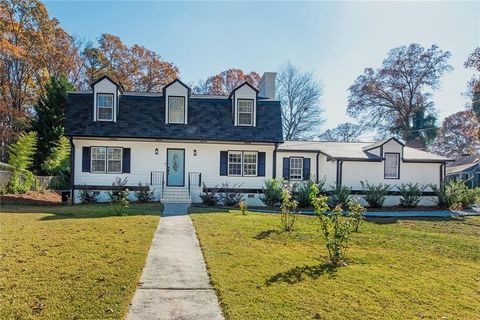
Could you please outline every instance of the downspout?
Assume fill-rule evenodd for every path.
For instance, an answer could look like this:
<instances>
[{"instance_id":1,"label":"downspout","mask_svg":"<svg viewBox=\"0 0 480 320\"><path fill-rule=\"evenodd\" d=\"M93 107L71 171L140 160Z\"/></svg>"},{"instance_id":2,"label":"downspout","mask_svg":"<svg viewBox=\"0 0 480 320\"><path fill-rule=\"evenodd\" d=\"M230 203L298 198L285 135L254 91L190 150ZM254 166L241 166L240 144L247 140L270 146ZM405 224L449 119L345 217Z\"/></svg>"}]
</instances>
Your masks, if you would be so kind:
<instances>
[{"instance_id":1,"label":"downspout","mask_svg":"<svg viewBox=\"0 0 480 320\"><path fill-rule=\"evenodd\" d=\"M275 179L276 179L276 169L277 151L279 144L280 143L275 143L275 147L273 153L273 159L272 174L272 178Z\"/></svg>"},{"instance_id":2,"label":"downspout","mask_svg":"<svg viewBox=\"0 0 480 320\"><path fill-rule=\"evenodd\" d=\"M75 165L75 148L72 137L68 137L68 138L70 142L70 199L73 206L74 200L74 193L75 187L74 189Z\"/></svg>"},{"instance_id":3,"label":"downspout","mask_svg":"<svg viewBox=\"0 0 480 320\"><path fill-rule=\"evenodd\" d=\"M319 162L320 152L318 152L316 158L316 182L318 185L319 181Z\"/></svg>"},{"instance_id":4,"label":"downspout","mask_svg":"<svg viewBox=\"0 0 480 320\"><path fill-rule=\"evenodd\" d=\"M339 187L343 186L342 185L343 168L343 162L345 161L341 160L340 163L339 177L340 181L339 179L340 182Z\"/></svg>"}]
</instances>

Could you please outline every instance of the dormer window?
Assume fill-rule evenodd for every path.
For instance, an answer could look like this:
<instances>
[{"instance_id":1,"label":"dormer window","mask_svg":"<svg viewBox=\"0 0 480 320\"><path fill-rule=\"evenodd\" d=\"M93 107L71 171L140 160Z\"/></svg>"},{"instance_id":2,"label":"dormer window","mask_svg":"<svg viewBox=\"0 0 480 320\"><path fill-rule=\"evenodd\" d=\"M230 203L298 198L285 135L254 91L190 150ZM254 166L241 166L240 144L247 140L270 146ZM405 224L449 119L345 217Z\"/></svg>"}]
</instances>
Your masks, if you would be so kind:
<instances>
[{"instance_id":1,"label":"dormer window","mask_svg":"<svg viewBox=\"0 0 480 320\"><path fill-rule=\"evenodd\" d=\"M114 95L112 94L100 94L100 92L97 96L97 120L100 121L113 121L114 105Z\"/></svg>"},{"instance_id":2,"label":"dormer window","mask_svg":"<svg viewBox=\"0 0 480 320\"><path fill-rule=\"evenodd\" d=\"M238 112L238 125L241 126L253 126L254 101L250 99L239 99L237 100L238 106L237 108Z\"/></svg>"},{"instance_id":3,"label":"dormer window","mask_svg":"<svg viewBox=\"0 0 480 320\"><path fill-rule=\"evenodd\" d=\"M172 96L168 96L168 121L169 123L178 124L184 124L185 122L185 97Z\"/></svg>"}]
</instances>

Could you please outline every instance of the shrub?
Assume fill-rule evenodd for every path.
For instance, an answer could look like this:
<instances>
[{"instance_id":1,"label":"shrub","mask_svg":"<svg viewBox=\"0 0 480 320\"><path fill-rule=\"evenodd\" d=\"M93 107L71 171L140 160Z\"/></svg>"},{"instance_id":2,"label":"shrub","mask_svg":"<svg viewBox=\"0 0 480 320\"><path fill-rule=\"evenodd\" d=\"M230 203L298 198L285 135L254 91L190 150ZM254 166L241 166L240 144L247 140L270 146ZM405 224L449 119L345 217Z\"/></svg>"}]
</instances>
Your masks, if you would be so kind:
<instances>
[{"instance_id":1,"label":"shrub","mask_svg":"<svg viewBox=\"0 0 480 320\"><path fill-rule=\"evenodd\" d=\"M459 210L465 208L469 208L478 202L480 192L480 188L472 189L468 189L463 181L451 181L438 187L435 185L430 186L434 192L436 196L436 205L442 208L449 208L455 210Z\"/></svg>"},{"instance_id":2,"label":"shrub","mask_svg":"<svg viewBox=\"0 0 480 320\"><path fill-rule=\"evenodd\" d=\"M218 196L220 202L221 201L224 205L229 206L234 206L238 205L243 198L244 197L244 193L240 191L239 191L243 183L234 183L232 187L229 186L228 182L224 182L222 185L220 192Z\"/></svg>"},{"instance_id":3,"label":"shrub","mask_svg":"<svg viewBox=\"0 0 480 320\"><path fill-rule=\"evenodd\" d=\"M204 182L203 185L204 192L200 195L201 200L202 198L202 203L208 206L213 206L217 205L218 201L218 189L219 191L218 185L208 191L208 189L205 184Z\"/></svg>"},{"instance_id":4,"label":"shrub","mask_svg":"<svg viewBox=\"0 0 480 320\"><path fill-rule=\"evenodd\" d=\"M312 206L310 198L311 185L315 183L309 179L308 181L304 181L297 183L293 185L293 189L294 199L298 202L298 206L301 208L307 208ZM325 179L324 179L317 184L320 193L325 193L324 187L325 183Z\"/></svg>"},{"instance_id":5,"label":"shrub","mask_svg":"<svg viewBox=\"0 0 480 320\"><path fill-rule=\"evenodd\" d=\"M282 201L280 209L281 211L281 219L282 229L285 231L292 231L297 220L297 212L296 212L298 204L292 197L290 190L288 188L284 188L282 192Z\"/></svg>"},{"instance_id":6,"label":"shrub","mask_svg":"<svg viewBox=\"0 0 480 320\"><path fill-rule=\"evenodd\" d=\"M246 205L245 201L240 201L239 206L240 209L242 213L242 215L246 215L246 212L248 208L247 203Z\"/></svg>"},{"instance_id":7,"label":"shrub","mask_svg":"<svg viewBox=\"0 0 480 320\"><path fill-rule=\"evenodd\" d=\"M128 198L129 190L124 186L126 186L128 181L126 177L123 180L119 177L118 176L112 184L112 190L107 192L107 195L111 203L119 203L128 206L129 200L128 202Z\"/></svg>"},{"instance_id":8,"label":"shrub","mask_svg":"<svg viewBox=\"0 0 480 320\"><path fill-rule=\"evenodd\" d=\"M328 212L329 209L327 196L321 195L316 185L311 185L311 200L314 210L320 221L320 229L326 242L326 245L330 261L334 265L339 265L345 263L346 252L348 248L348 244L351 237L352 231L358 230L359 225L363 217L364 208L357 203L350 202L348 205L348 212L345 213L343 208L339 205L334 208L332 212Z\"/></svg>"},{"instance_id":9,"label":"shrub","mask_svg":"<svg viewBox=\"0 0 480 320\"><path fill-rule=\"evenodd\" d=\"M33 173L27 170L19 171L21 170L14 170L5 190L9 193L23 193L27 192L33 188L35 180Z\"/></svg>"},{"instance_id":10,"label":"shrub","mask_svg":"<svg viewBox=\"0 0 480 320\"><path fill-rule=\"evenodd\" d=\"M421 186L417 183L413 184L414 183L408 183L406 184L402 183L401 185L397 187L400 192L401 196L400 202L400 206L410 208L412 208L417 207L421 199L422 193L425 188L425 186Z\"/></svg>"},{"instance_id":11,"label":"shrub","mask_svg":"<svg viewBox=\"0 0 480 320\"><path fill-rule=\"evenodd\" d=\"M30 132L28 133L22 133L16 142L8 146L8 164L12 166L14 169L13 173L7 186L7 192L12 193L24 193L30 190L34 185L34 174L29 170L33 163L37 145L37 136L36 132Z\"/></svg>"},{"instance_id":12,"label":"shrub","mask_svg":"<svg viewBox=\"0 0 480 320\"><path fill-rule=\"evenodd\" d=\"M381 208L383 205L388 195L388 192L390 188L389 184L385 184L379 183L378 185L370 184L366 180L365 184L362 180L361 182L362 188L365 192L365 194L363 197L370 207L377 208Z\"/></svg>"},{"instance_id":13,"label":"shrub","mask_svg":"<svg viewBox=\"0 0 480 320\"><path fill-rule=\"evenodd\" d=\"M83 189L79 191L79 196L81 203L85 204L96 203L98 199L100 192L91 190L90 190Z\"/></svg>"},{"instance_id":14,"label":"shrub","mask_svg":"<svg viewBox=\"0 0 480 320\"><path fill-rule=\"evenodd\" d=\"M347 208L350 200L351 188L343 185L338 185L336 186L331 186L332 190L330 195L328 199L328 203L329 207L333 209L334 208L338 206L342 208Z\"/></svg>"},{"instance_id":15,"label":"shrub","mask_svg":"<svg viewBox=\"0 0 480 320\"><path fill-rule=\"evenodd\" d=\"M41 166L42 170L48 174L58 177L58 179L55 179L50 187L56 189L67 189L69 184L70 168L70 144L69 139L62 135L57 144L45 161Z\"/></svg>"},{"instance_id":16,"label":"shrub","mask_svg":"<svg viewBox=\"0 0 480 320\"><path fill-rule=\"evenodd\" d=\"M260 200L266 205L271 207L275 207L276 206L281 202L282 198L282 181L279 181L275 179L267 179L269 180L265 180L264 185L265 185L262 189L262 194L259 195Z\"/></svg>"},{"instance_id":17,"label":"shrub","mask_svg":"<svg viewBox=\"0 0 480 320\"><path fill-rule=\"evenodd\" d=\"M364 214L366 210L363 206L356 202L352 201L349 203L348 210L350 215L351 215L353 223L353 230L354 232L358 232L361 221L364 219Z\"/></svg>"},{"instance_id":18,"label":"shrub","mask_svg":"<svg viewBox=\"0 0 480 320\"><path fill-rule=\"evenodd\" d=\"M143 185L140 181L137 185L141 188L137 191L135 191L135 195L138 201L141 202L146 202L153 201L155 189L153 187L151 190L148 184Z\"/></svg>"}]
</instances>

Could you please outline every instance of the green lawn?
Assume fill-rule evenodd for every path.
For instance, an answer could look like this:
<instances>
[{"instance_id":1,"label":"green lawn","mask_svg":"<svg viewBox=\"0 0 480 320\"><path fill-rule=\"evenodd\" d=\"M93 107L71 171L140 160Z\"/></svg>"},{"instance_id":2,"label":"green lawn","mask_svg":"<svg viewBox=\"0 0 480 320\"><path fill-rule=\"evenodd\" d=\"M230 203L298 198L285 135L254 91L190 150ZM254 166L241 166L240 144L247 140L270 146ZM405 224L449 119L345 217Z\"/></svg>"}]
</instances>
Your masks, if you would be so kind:
<instances>
[{"instance_id":1,"label":"green lawn","mask_svg":"<svg viewBox=\"0 0 480 320\"><path fill-rule=\"evenodd\" d=\"M53 206L49 207L5 206L0 207L0 319L118 319L124 317L142 271L154 231L158 223L161 209L160 205L133 205L128 211L128 216L111 216L109 205Z\"/></svg>"},{"instance_id":2,"label":"green lawn","mask_svg":"<svg viewBox=\"0 0 480 320\"><path fill-rule=\"evenodd\" d=\"M315 217L301 217L294 233L279 232L280 215L250 213L243 217L237 210L226 213L207 213L201 209L192 209L192 216L214 285L218 292L221 304L228 319L480 319L480 217L473 217L453 219L414 219L404 220L386 219L362 223L360 233L354 233L348 255L348 267L333 268L326 264L327 252Z\"/></svg>"}]
</instances>

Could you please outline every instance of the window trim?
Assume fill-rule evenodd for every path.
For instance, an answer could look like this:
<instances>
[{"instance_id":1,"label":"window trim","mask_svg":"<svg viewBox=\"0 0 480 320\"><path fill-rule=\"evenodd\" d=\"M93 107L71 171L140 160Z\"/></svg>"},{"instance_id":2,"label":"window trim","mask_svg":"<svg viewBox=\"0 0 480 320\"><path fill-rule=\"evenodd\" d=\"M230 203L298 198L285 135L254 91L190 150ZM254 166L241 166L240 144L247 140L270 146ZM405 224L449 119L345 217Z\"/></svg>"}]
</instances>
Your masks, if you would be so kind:
<instances>
[{"instance_id":1,"label":"window trim","mask_svg":"<svg viewBox=\"0 0 480 320\"><path fill-rule=\"evenodd\" d=\"M258 174L258 157L259 151L257 150L228 150L227 153L227 176L238 177L259 177ZM244 155L245 153L256 154L256 174L254 175L248 175L244 173ZM241 155L241 174L237 175L233 174L230 174L230 156L229 158L230 153L242 154Z\"/></svg>"},{"instance_id":2,"label":"window trim","mask_svg":"<svg viewBox=\"0 0 480 320\"><path fill-rule=\"evenodd\" d=\"M96 100L96 121L100 121L113 122L115 117L115 94L111 93L97 93ZM99 116L100 112L99 111L100 108L99 103L99 97L102 96L111 96L112 98L112 105L111 109L112 111L112 115L111 119L100 119ZM105 109L107 108L103 107L101 108Z\"/></svg>"},{"instance_id":3,"label":"window trim","mask_svg":"<svg viewBox=\"0 0 480 320\"><path fill-rule=\"evenodd\" d=\"M90 173L94 173L113 174L123 174L123 147L117 147L97 146L91 146L90 149ZM110 172L108 169L108 149L121 149L120 166L120 171L118 172ZM94 160L92 155L93 153L93 148L103 148L105 151L105 157L104 161L105 165L105 170L101 171L93 171L93 160Z\"/></svg>"},{"instance_id":4,"label":"window trim","mask_svg":"<svg viewBox=\"0 0 480 320\"><path fill-rule=\"evenodd\" d=\"M227 151L227 176L239 177L243 176L243 151L231 150L232 151ZM240 154L240 174L230 174L230 156L231 152L233 154ZM237 164L239 163L235 163L233 164Z\"/></svg>"},{"instance_id":5,"label":"window trim","mask_svg":"<svg viewBox=\"0 0 480 320\"><path fill-rule=\"evenodd\" d=\"M256 151L243 151L242 154L242 175L248 177L254 177L258 176L258 152ZM255 174L245 174L245 159L244 161L245 154L254 154L255 156Z\"/></svg>"},{"instance_id":6,"label":"window trim","mask_svg":"<svg viewBox=\"0 0 480 320\"><path fill-rule=\"evenodd\" d=\"M187 115L186 107L187 109L186 102L186 97L184 96L173 95L169 95L167 98L168 105L167 106L167 123L170 124L186 124L186 113ZM170 119L170 98L182 98L183 100L183 118L182 122L171 122Z\"/></svg>"},{"instance_id":7,"label":"window trim","mask_svg":"<svg viewBox=\"0 0 480 320\"><path fill-rule=\"evenodd\" d=\"M289 157L289 181L303 181L304 165L304 157ZM301 170L300 179L292 179L291 171L292 169L291 163L292 165L292 159L300 159L301 161Z\"/></svg>"},{"instance_id":8,"label":"window trim","mask_svg":"<svg viewBox=\"0 0 480 320\"><path fill-rule=\"evenodd\" d=\"M255 106L255 101L254 99L250 99L238 98L236 99L237 103L237 125L240 126L253 127L254 125ZM252 107L251 118L250 116L251 123L249 124L241 124L239 120L240 120L239 114L240 115L239 105L240 101L251 101L252 103ZM241 112L244 114L246 114L246 112Z\"/></svg>"},{"instance_id":9,"label":"window trim","mask_svg":"<svg viewBox=\"0 0 480 320\"><path fill-rule=\"evenodd\" d=\"M385 152L384 155L384 179L397 180L401 179L400 178L400 169L401 157L399 152ZM395 177L387 177L386 172L386 161L387 155L396 155L398 160L397 176Z\"/></svg>"},{"instance_id":10,"label":"window trim","mask_svg":"<svg viewBox=\"0 0 480 320\"><path fill-rule=\"evenodd\" d=\"M107 173L110 173L119 174L123 173L123 148L121 147L106 147L106 167ZM110 148L111 149L120 149L120 171L110 171L109 166L109 160L108 156ZM116 160L114 161L119 161L117 160Z\"/></svg>"}]
</instances>

